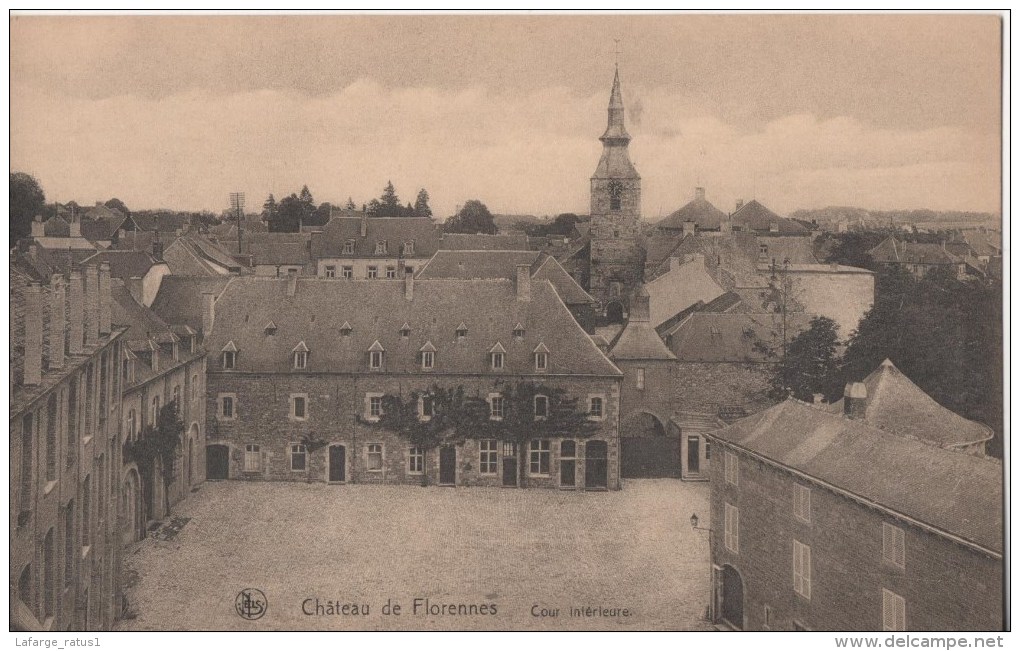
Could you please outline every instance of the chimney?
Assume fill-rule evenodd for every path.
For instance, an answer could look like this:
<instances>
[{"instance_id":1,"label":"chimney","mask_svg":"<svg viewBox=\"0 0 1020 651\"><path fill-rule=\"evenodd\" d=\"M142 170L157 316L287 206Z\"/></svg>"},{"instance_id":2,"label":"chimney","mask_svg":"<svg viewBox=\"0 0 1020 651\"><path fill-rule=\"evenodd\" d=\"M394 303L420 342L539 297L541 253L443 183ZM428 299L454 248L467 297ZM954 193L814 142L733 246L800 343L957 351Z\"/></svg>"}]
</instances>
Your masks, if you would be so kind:
<instances>
[{"instance_id":1,"label":"chimney","mask_svg":"<svg viewBox=\"0 0 1020 651\"><path fill-rule=\"evenodd\" d=\"M368 220L367 213L362 212L360 226L360 234L362 238L367 237L367 230Z\"/></svg>"},{"instance_id":2,"label":"chimney","mask_svg":"<svg viewBox=\"0 0 1020 651\"><path fill-rule=\"evenodd\" d=\"M68 349L70 355L78 355L83 353L84 326L84 295L82 273L78 270L72 270L70 274L69 291L69 298L68 302L70 311L68 316L69 342Z\"/></svg>"},{"instance_id":3,"label":"chimney","mask_svg":"<svg viewBox=\"0 0 1020 651\"><path fill-rule=\"evenodd\" d=\"M744 199L737 199L735 206L735 210L739 210L743 207L744 203Z\"/></svg>"},{"instance_id":4,"label":"chimney","mask_svg":"<svg viewBox=\"0 0 1020 651\"><path fill-rule=\"evenodd\" d=\"M695 187L695 200L705 200L705 187Z\"/></svg>"},{"instance_id":5,"label":"chimney","mask_svg":"<svg viewBox=\"0 0 1020 651\"><path fill-rule=\"evenodd\" d=\"M867 392L866 386L860 382L847 383L844 392L844 414L851 419L864 419L866 414Z\"/></svg>"},{"instance_id":6,"label":"chimney","mask_svg":"<svg viewBox=\"0 0 1020 651\"><path fill-rule=\"evenodd\" d=\"M100 297L98 268L94 265L87 265L85 271L85 284L84 288L85 310L85 342L87 346L97 345L99 336L99 316L100 309L99 305Z\"/></svg>"},{"instance_id":7,"label":"chimney","mask_svg":"<svg viewBox=\"0 0 1020 651\"><path fill-rule=\"evenodd\" d=\"M414 274L405 272L403 277L404 279L404 296L406 300L413 300L414 286Z\"/></svg>"},{"instance_id":8,"label":"chimney","mask_svg":"<svg viewBox=\"0 0 1020 651\"><path fill-rule=\"evenodd\" d=\"M646 289L642 284L635 293L631 301L629 313L629 322L650 322L650 297Z\"/></svg>"},{"instance_id":9,"label":"chimney","mask_svg":"<svg viewBox=\"0 0 1020 651\"><path fill-rule=\"evenodd\" d=\"M32 222L31 227L31 236L34 238L41 237L45 237L45 227L43 219L41 215L37 215Z\"/></svg>"},{"instance_id":10,"label":"chimney","mask_svg":"<svg viewBox=\"0 0 1020 651\"><path fill-rule=\"evenodd\" d=\"M288 270L288 274L287 295L291 297L295 296L296 292L298 275L295 269Z\"/></svg>"},{"instance_id":11,"label":"chimney","mask_svg":"<svg viewBox=\"0 0 1020 651\"><path fill-rule=\"evenodd\" d=\"M81 237L81 224L79 219L76 214L72 214L71 220L69 224L69 236L73 238L77 237Z\"/></svg>"},{"instance_id":12,"label":"chimney","mask_svg":"<svg viewBox=\"0 0 1020 651\"><path fill-rule=\"evenodd\" d=\"M51 278L51 300L49 330L49 369L62 369L64 365L65 351L65 338L67 325L65 303L65 289L62 274L53 274Z\"/></svg>"},{"instance_id":13,"label":"chimney","mask_svg":"<svg viewBox=\"0 0 1020 651\"><path fill-rule=\"evenodd\" d=\"M42 378L43 317L42 292L39 283L31 282L26 287L24 292L25 310L24 323L25 331L24 354L23 362L24 366L23 385L40 385Z\"/></svg>"},{"instance_id":14,"label":"chimney","mask_svg":"<svg viewBox=\"0 0 1020 651\"><path fill-rule=\"evenodd\" d=\"M397 278L403 278L406 274L406 263L402 257L397 260Z\"/></svg>"},{"instance_id":15,"label":"chimney","mask_svg":"<svg viewBox=\"0 0 1020 651\"><path fill-rule=\"evenodd\" d=\"M144 290L143 279L140 277L131 277L126 280L125 284L130 294L134 300L140 304L143 304Z\"/></svg>"},{"instance_id":16,"label":"chimney","mask_svg":"<svg viewBox=\"0 0 1020 651\"><path fill-rule=\"evenodd\" d=\"M215 294L212 292L202 292L203 302L202 325L202 331L203 337L207 337L213 328L215 316Z\"/></svg>"},{"instance_id":17,"label":"chimney","mask_svg":"<svg viewBox=\"0 0 1020 651\"><path fill-rule=\"evenodd\" d=\"M681 261L679 257L675 256L671 256L669 259L669 269L671 272L678 271L681 265Z\"/></svg>"},{"instance_id":18,"label":"chimney","mask_svg":"<svg viewBox=\"0 0 1020 651\"><path fill-rule=\"evenodd\" d=\"M518 264L516 267L516 296L518 301L526 302L531 300L531 280L530 265L526 264Z\"/></svg>"},{"instance_id":19,"label":"chimney","mask_svg":"<svg viewBox=\"0 0 1020 651\"><path fill-rule=\"evenodd\" d=\"M689 234L692 235L696 232L696 223L692 221L688 220L682 223L682 237L687 237Z\"/></svg>"},{"instance_id":20,"label":"chimney","mask_svg":"<svg viewBox=\"0 0 1020 651\"><path fill-rule=\"evenodd\" d=\"M158 261L163 261L163 244L161 240L159 231L155 229L152 245L152 256Z\"/></svg>"},{"instance_id":21,"label":"chimney","mask_svg":"<svg viewBox=\"0 0 1020 651\"><path fill-rule=\"evenodd\" d=\"M112 332L111 321L111 304L112 300L110 270L109 262L103 261L99 268L99 290L100 294L99 301L99 330L101 335L108 335Z\"/></svg>"}]
</instances>

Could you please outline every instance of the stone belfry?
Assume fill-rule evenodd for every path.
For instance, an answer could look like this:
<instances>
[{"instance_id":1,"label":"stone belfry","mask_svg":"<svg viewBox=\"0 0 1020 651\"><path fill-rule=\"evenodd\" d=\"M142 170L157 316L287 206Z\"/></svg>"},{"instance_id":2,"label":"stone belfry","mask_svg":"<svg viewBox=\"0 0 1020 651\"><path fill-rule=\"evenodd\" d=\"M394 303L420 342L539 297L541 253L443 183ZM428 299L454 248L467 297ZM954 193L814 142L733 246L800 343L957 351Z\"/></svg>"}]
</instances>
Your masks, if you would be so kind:
<instances>
[{"instance_id":1,"label":"stone belfry","mask_svg":"<svg viewBox=\"0 0 1020 651\"><path fill-rule=\"evenodd\" d=\"M613 320L627 307L627 298L634 287L642 280L643 256L638 243L639 230L641 179L629 157L628 148L630 137L626 130L619 71L617 66L608 107L608 127L600 139L603 144L603 151L591 181L589 286L591 294L600 302L608 317Z\"/></svg>"}]
</instances>

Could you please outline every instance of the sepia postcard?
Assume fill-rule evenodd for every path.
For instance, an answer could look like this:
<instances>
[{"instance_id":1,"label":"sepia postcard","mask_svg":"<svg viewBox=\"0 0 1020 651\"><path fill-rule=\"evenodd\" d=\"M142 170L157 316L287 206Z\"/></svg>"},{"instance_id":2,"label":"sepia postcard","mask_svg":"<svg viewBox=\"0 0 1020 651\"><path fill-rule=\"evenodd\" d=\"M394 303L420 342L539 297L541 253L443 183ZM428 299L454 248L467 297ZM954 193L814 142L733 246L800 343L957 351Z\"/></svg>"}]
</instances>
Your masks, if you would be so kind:
<instances>
[{"instance_id":1,"label":"sepia postcard","mask_svg":"<svg viewBox=\"0 0 1020 651\"><path fill-rule=\"evenodd\" d=\"M1003 182L1003 51L1009 12L922 14L749 13L491 14L10 13L10 426L9 617L19 647L52 638L71 646L100 644L88 631L839 631L871 634L835 639L842 646L929 646L950 631L955 646L1000 646L1010 623L1005 485L1008 466L1003 284L1008 278Z\"/></svg>"}]
</instances>

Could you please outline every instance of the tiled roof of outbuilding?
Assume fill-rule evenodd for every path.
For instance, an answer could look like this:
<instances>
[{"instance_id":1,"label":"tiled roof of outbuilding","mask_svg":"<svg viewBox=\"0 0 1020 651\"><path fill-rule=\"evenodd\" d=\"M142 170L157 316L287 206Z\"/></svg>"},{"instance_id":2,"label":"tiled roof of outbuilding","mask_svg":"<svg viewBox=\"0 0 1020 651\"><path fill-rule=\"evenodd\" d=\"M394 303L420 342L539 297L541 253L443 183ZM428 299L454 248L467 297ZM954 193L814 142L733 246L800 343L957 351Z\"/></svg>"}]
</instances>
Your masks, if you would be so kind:
<instances>
[{"instance_id":1,"label":"tiled roof of outbuilding","mask_svg":"<svg viewBox=\"0 0 1020 651\"><path fill-rule=\"evenodd\" d=\"M1003 551L1002 491L1003 465L995 460L938 448L891 430L882 431L861 420L853 420L792 398L772 408L741 420L726 428L708 434L712 437L739 446L772 461L999 554Z\"/></svg>"},{"instance_id":2,"label":"tiled roof of outbuilding","mask_svg":"<svg viewBox=\"0 0 1020 651\"><path fill-rule=\"evenodd\" d=\"M530 302L517 300L513 282L506 280L413 280L413 300L405 299L405 280L333 280L297 277L294 296L287 295L290 279L240 277L228 284L216 303L213 331L206 341L207 349L217 351L232 340L238 348L237 370L253 372L292 372L291 350L301 340L309 347L308 372L368 372L368 350L377 340L385 351L385 372L422 372L417 352L430 341L437 349L433 374L456 373L500 374L490 368L489 350L498 342L506 349L505 375L535 375L533 352L543 342L550 351L546 375L568 374L575 375L619 376L619 370L604 356L574 319L549 282L532 282ZM457 341L456 330L462 322L469 332L462 341ZM275 335L267 335L263 326L271 321L279 325ZM524 338L514 338L513 332L519 322L525 328ZM404 338L399 332L405 322L411 327L410 335ZM340 326L349 322L351 332L344 337Z\"/></svg>"}]
</instances>

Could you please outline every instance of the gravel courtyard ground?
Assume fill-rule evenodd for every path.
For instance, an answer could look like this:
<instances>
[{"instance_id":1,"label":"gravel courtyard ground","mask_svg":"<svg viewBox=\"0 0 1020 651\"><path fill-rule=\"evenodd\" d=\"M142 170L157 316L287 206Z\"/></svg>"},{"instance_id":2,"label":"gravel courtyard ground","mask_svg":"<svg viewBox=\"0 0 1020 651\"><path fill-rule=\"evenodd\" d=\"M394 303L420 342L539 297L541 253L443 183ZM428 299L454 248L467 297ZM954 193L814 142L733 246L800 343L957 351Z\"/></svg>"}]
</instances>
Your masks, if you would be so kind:
<instances>
[{"instance_id":1,"label":"gravel courtyard ground","mask_svg":"<svg viewBox=\"0 0 1020 651\"><path fill-rule=\"evenodd\" d=\"M668 480L627 480L622 492L584 493L543 490L227 482L209 482L175 509L175 515L191 519L172 540L148 539L125 550L124 570L130 610L138 617L120 622L120 630L376 630L380 629L497 630L587 630L608 629L711 630L703 620L708 594L708 548L706 535L691 529L688 516L696 511L707 525L708 485ZM235 597L245 588L259 588L266 596L269 608L262 618L249 622L235 612ZM445 604L496 605L496 614L426 614L424 600L434 609ZM355 605L367 614L313 615L316 598L323 608L330 602ZM571 616L571 608L619 609L596 616ZM399 615L382 613L388 600L401 606ZM558 609L558 616L534 617L539 613Z\"/></svg>"}]
</instances>

